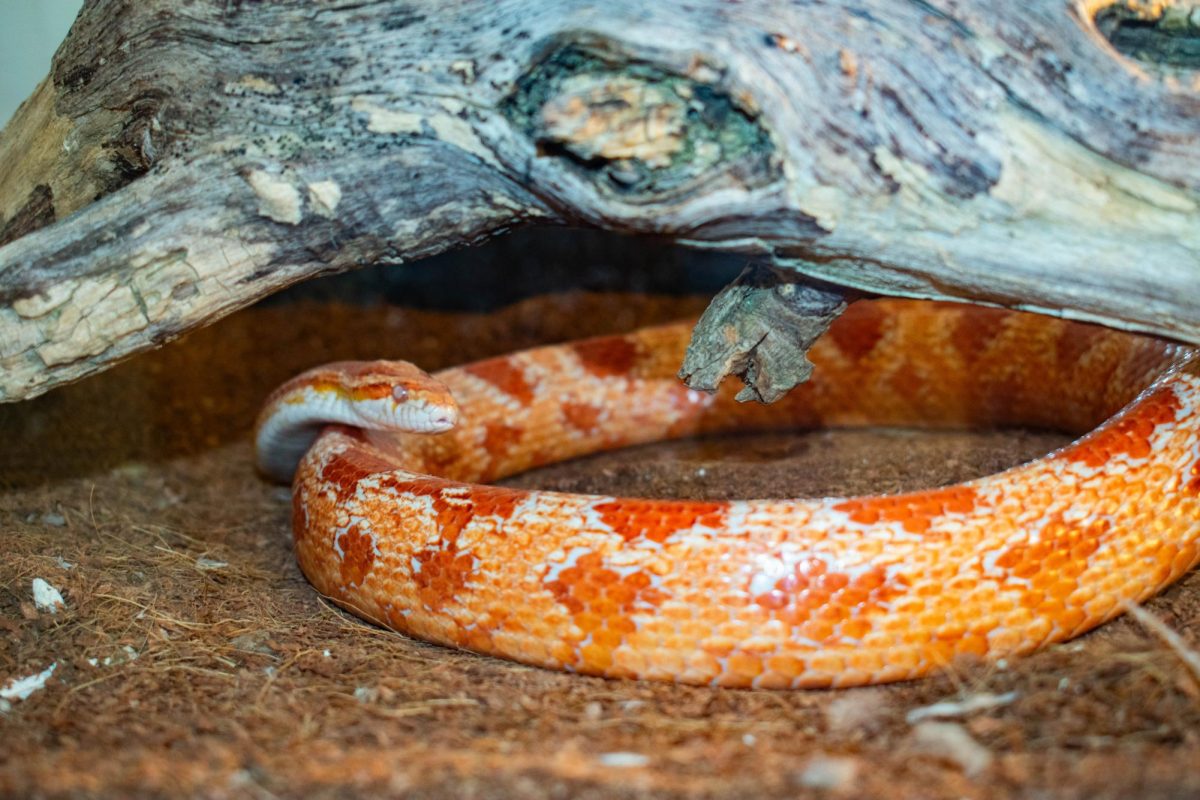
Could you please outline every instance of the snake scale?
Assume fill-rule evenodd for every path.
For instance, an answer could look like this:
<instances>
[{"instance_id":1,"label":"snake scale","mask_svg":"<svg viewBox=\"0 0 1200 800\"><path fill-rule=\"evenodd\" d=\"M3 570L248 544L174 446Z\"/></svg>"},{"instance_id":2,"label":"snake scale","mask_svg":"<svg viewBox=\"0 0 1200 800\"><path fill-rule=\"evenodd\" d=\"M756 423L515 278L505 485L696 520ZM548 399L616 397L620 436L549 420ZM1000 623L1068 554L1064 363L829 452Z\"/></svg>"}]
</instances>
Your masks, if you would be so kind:
<instances>
[{"instance_id":1,"label":"snake scale","mask_svg":"<svg viewBox=\"0 0 1200 800\"><path fill-rule=\"evenodd\" d=\"M731 390L711 396L687 389L675 377L692 325L678 324L526 351L440 372L433 378L404 362L342 363L312 370L272 394L258 421L258 465L270 475L294 479L293 534L300 567L316 589L367 620L423 639L532 664L589 674L744 687L825 687L880 683L925 675L964 656L994 658L1027 652L1091 629L1181 577L1200 557L1200 362L1189 347L1040 315L954 304L888 300L855 302L811 351L814 377L775 405L736 404ZM1015 426L1056 429L1082 436L1069 446L1014 469L957 485L889 496L724 501L656 500L529 491L486 485L523 470L597 451L695 434L862 425L942 427Z\"/></svg>"}]
</instances>

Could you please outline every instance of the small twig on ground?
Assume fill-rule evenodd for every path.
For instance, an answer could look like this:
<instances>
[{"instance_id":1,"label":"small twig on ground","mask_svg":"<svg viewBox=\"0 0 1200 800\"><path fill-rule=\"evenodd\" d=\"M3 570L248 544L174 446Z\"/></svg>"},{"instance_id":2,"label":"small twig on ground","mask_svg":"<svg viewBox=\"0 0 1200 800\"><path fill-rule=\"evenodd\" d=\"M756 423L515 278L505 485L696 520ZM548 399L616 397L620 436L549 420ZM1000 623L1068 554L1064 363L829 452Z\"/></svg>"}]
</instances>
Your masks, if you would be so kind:
<instances>
[{"instance_id":1,"label":"small twig on ground","mask_svg":"<svg viewBox=\"0 0 1200 800\"><path fill-rule=\"evenodd\" d=\"M1133 601L1123 601L1124 610L1156 636L1161 639L1186 667L1196 682L1200 686L1200 654L1186 643L1181 636L1155 616Z\"/></svg>"}]
</instances>

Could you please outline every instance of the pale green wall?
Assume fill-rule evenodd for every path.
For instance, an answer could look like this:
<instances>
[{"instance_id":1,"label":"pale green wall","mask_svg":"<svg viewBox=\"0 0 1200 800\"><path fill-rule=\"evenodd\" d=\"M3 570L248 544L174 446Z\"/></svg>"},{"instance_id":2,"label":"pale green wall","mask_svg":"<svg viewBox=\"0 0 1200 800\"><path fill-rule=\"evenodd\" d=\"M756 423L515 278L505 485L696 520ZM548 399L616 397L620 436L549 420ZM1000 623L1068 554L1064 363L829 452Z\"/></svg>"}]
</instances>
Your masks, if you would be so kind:
<instances>
[{"instance_id":1,"label":"pale green wall","mask_svg":"<svg viewBox=\"0 0 1200 800\"><path fill-rule=\"evenodd\" d=\"M0 125L6 123L19 104L30 94L37 84L47 73L52 55L64 37L82 4L82 0L0 0Z\"/></svg>"}]
</instances>

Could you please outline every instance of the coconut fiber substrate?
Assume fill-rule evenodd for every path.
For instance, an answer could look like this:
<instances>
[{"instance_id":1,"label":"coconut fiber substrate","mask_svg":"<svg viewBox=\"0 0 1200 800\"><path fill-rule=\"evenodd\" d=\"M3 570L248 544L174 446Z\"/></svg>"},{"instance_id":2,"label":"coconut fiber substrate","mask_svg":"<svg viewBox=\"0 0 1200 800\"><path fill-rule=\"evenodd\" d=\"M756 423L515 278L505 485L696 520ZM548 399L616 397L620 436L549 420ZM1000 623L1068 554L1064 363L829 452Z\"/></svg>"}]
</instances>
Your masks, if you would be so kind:
<instances>
[{"instance_id":1,"label":"coconut fiber substrate","mask_svg":"<svg viewBox=\"0 0 1200 800\"><path fill-rule=\"evenodd\" d=\"M622 330L699 313L704 298L583 292L543 295L480 314L313 301L253 308L84 382L0 410L0 537L0 709L0 793L9 797L79 796L597 798L601 797L1156 798L1200 796L1200 686L1177 653L1141 624L1123 617L1076 641L1005 663L956 663L929 679L884 687L834 691L745 691L601 679L560 674L428 645L359 621L325 601L306 582L291 556L289 490L263 482L253 470L248 434L260 401L275 384L306 367L332 359L398 357L435 369L536 344ZM735 498L893 491L940 485L997 471L1061 446L1061 435L1024 431L964 433L864 430L714 439L645 447L548 468L516 480L519 485L646 496ZM1200 624L1200 575L1192 574L1146 607L1194 647ZM48 611L50 586L63 597L55 613Z\"/></svg>"}]
</instances>

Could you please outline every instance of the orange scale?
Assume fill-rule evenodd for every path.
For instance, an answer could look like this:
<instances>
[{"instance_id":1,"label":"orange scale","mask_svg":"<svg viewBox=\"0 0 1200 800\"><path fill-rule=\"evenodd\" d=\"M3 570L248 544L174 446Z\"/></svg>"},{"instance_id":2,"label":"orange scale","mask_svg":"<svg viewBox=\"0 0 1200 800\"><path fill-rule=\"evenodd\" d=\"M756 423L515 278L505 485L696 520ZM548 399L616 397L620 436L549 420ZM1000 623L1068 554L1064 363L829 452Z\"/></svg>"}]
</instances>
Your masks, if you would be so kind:
<instances>
[{"instance_id":1,"label":"orange scale","mask_svg":"<svg viewBox=\"0 0 1200 800\"><path fill-rule=\"evenodd\" d=\"M841 622L837 629L837 634L841 637L853 640L860 640L872 630L872 625L868 620L857 617L850 617Z\"/></svg>"},{"instance_id":2,"label":"orange scale","mask_svg":"<svg viewBox=\"0 0 1200 800\"><path fill-rule=\"evenodd\" d=\"M659 674L660 679L700 685L710 684L719 677L725 676L719 663L710 664L678 665L673 661L654 663L654 669L663 671ZM671 669L678 670L673 674L666 671Z\"/></svg>"},{"instance_id":3,"label":"orange scale","mask_svg":"<svg viewBox=\"0 0 1200 800\"><path fill-rule=\"evenodd\" d=\"M1099 594L1115 595L1120 593L1124 590L1129 579L1130 567L1127 566L1119 570L1099 577L1094 583Z\"/></svg>"},{"instance_id":4,"label":"orange scale","mask_svg":"<svg viewBox=\"0 0 1200 800\"><path fill-rule=\"evenodd\" d=\"M600 569L596 569L590 572L587 577L587 581L591 584L601 587L609 585L620 580L620 576L615 571L605 568Z\"/></svg>"},{"instance_id":5,"label":"orange scale","mask_svg":"<svg viewBox=\"0 0 1200 800\"><path fill-rule=\"evenodd\" d=\"M576 567L582 572L589 572L603 568L603 555L594 551L591 551L580 556L576 562Z\"/></svg>"},{"instance_id":6,"label":"orange scale","mask_svg":"<svg viewBox=\"0 0 1200 800\"><path fill-rule=\"evenodd\" d=\"M945 595L945 587L940 581L926 580L911 587L910 592L914 597L923 598L937 598Z\"/></svg>"},{"instance_id":7,"label":"orange scale","mask_svg":"<svg viewBox=\"0 0 1200 800\"><path fill-rule=\"evenodd\" d=\"M969 621L965 615L954 616L944 613L940 615L940 620L934 619L931 614L929 627L934 631L934 637L941 640L955 640L967 635Z\"/></svg>"},{"instance_id":8,"label":"orange scale","mask_svg":"<svg viewBox=\"0 0 1200 800\"><path fill-rule=\"evenodd\" d=\"M891 615L902 618L906 620L911 620L926 609L928 604L924 597L913 594L907 594L893 600L890 610Z\"/></svg>"},{"instance_id":9,"label":"orange scale","mask_svg":"<svg viewBox=\"0 0 1200 800\"><path fill-rule=\"evenodd\" d=\"M1200 556L1200 550L1197 543L1194 541L1182 545L1176 552L1172 560L1171 569L1173 574L1181 574L1191 568Z\"/></svg>"},{"instance_id":10,"label":"orange scale","mask_svg":"<svg viewBox=\"0 0 1200 800\"><path fill-rule=\"evenodd\" d=\"M869 592L860 588L847 588L833 597L832 600L846 607L856 609L866 604L870 597Z\"/></svg>"},{"instance_id":11,"label":"orange scale","mask_svg":"<svg viewBox=\"0 0 1200 800\"><path fill-rule=\"evenodd\" d=\"M630 587L635 590L643 589L652 585L652 578L643 571L638 571L630 574L623 580L622 585Z\"/></svg>"},{"instance_id":12,"label":"orange scale","mask_svg":"<svg viewBox=\"0 0 1200 800\"><path fill-rule=\"evenodd\" d=\"M786 607L790 599L787 593L776 589L756 596L754 598L754 602L765 609L772 610L779 610Z\"/></svg>"},{"instance_id":13,"label":"orange scale","mask_svg":"<svg viewBox=\"0 0 1200 800\"><path fill-rule=\"evenodd\" d=\"M647 666L647 656L638 648L627 644L619 647L612 652L611 656L614 667L629 675L636 677L642 676Z\"/></svg>"},{"instance_id":14,"label":"orange scale","mask_svg":"<svg viewBox=\"0 0 1200 800\"><path fill-rule=\"evenodd\" d=\"M877 620L874 627L880 633L895 637L902 637L911 627L914 623L914 619L915 615L903 614L890 614Z\"/></svg>"},{"instance_id":15,"label":"orange scale","mask_svg":"<svg viewBox=\"0 0 1200 800\"><path fill-rule=\"evenodd\" d=\"M988 645L992 652L1012 652L1017 649L1021 642L1021 634L1011 628L1003 627L999 627L992 631L988 635Z\"/></svg>"},{"instance_id":16,"label":"orange scale","mask_svg":"<svg viewBox=\"0 0 1200 800\"><path fill-rule=\"evenodd\" d=\"M845 667L845 662L842 655L829 652L816 652L807 659L807 669L816 672L823 673L829 676L833 676L837 675L843 671Z\"/></svg>"},{"instance_id":17,"label":"orange scale","mask_svg":"<svg viewBox=\"0 0 1200 800\"><path fill-rule=\"evenodd\" d=\"M638 627L637 623L631 618L627 616L614 616L607 619L607 628L623 635L628 635L637 631Z\"/></svg>"},{"instance_id":18,"label":"orange scale","mask_svg":"<svg viewBox=\"0 0 1200 800\"><path fill-rule=\"evenodd\" d=\"M1036 593L1045 594L1049 593L1050 589L1060 582L1063 578L1059 571L1043 570L1029 578L1029 591Z\"/></svg>"},{"instance_id":19,"label":"orange scale","mask_svg":"<svg viewBox=\"0 0 1200 800\"><path fill-rule=\"evenodd\" d=\"M486 651L492 649L493 641L493 637L492 632L484 628L478 627L464 631L462 636L459 641L467 648L477 651Z\"/></svg>"},{"instance_id":20,"label":"orange scale","mask_svg":"<svg viewBox=\"0 0 1200 800\"><path fill-rule=\"evenodd\" d=\"M904 644L912 646L922 646L933 638L932 629L921 627L914 621L910 626L901 631L896 631L900 641Z\"/></svg>"},{"instance_id":21,"label":"orange scale","mask_svg":"<svg viewBox=\"0 0 1200 800\"><path fill-rule=\"evenodd\" d=\"M577 566L573 566L564 569L559 572L555 582L565 585L569 585L577 583L583 577L583 571Z\"/></svg>"},{"instance_id":22,"label":"orange scale","mask_svg":"<svg viewBox=\"0 0 1200 800\"><path fill-rule=\"evenodd\" d=\"M772 618L790 627L798 626L808 621L812 615L812 610L806 607L798 606L788 606L772 613Z\"/></svg>"},{"instance_id":23,"label":"orange scale","mask_svg":"<svg viewBox=\"0 0 1200 800\"><path fill-rule=\"evenodd\" d=\"M611 650L594 644L588 644L579 647L579 656L581 669L590 672L603 672L609 668L613 662Z\"/></svg>"},{"instance_id":24,"label":"orange scale","mask_svg":"<svg viewBox=\"0 0 1200 800\"><path fill-rule=\"evenodd\" d=\"M713 625L706 620L702 619L690 619L678 621L672 629L685 638L697 641L703 640L714 635L714 630Z\"/></svg>"},{"instance_id":25,"label":"orange scale","mask_svg":"<svg viewBox=\"0 0 1200 800\"><path fill-rule=\"evenodd\" d=\"M1072 557L1070 551L1059 548L1049 553L1042 560L1042 570L1046 572L1056 571L1060 570L1070 564Z\"/></svg>"},{"instance_id":26,"label":"orange scale","mask_svg":"<svg viewBox=\"0 0 1200 800\"><path fill-rule=\"evenodd\" d=\"M1063 611L1058 620L1061 629L1068 637L1072 636L1082 628L1087 621L1087 616L1084 611L1077 608L1068 608Z\"/></svg>"},{"instance_id":27,"label":"orange scale","mask_svg":"<svg viewBox=\"0 0 1200 800\"><path fill-rule=\"evenodd\" d=\"M1065 611L1066 606L1062 599L1048 594L1041 603L1036 606L1035 613L1041 616L1056 618Z\"/></svg>"},{"instance_id":28,"label":"orange scale","mask_svg":"<svg viewBox=\"0 0 1200 800\"><path fill-rule=\"evenodd\" d=\"M1040 563L1031 553L1027 553L1026 558L1014 565L1010 570L1011 574L1018 578L1025 579L1029 579L1038 573L1041 567Z\"/></svg>"},{"instance_id":29,"label":"orange scale","mask_svg":"<svg viewBox=\"0 0 1200 800\"><path fill-rule=\"evenodd\" d=\"M833 593L846 587L850 581L849 576L843 573L827 573L820 576L815 583L820 590L827 593Z\"/></svg>"},{"instance_id":30,"label":"orange scale","mask_svg":"<svg viewBox=\"0 0 1200 800\"><path fill-rule=\"evenodd\" d=\"M1054 624L1051 620L1044 618L1038 617L1031 620L1029 625L1025 628L1025 639L1029 646L1027 649L1031 649L1040 645L1050 636L1054 628Z\"/></svg>"},{"instance_id":31,"label":"orange scale","mask_svg":"<svg viewBox=\"0 0 1200 800\"><path fill-rule=\"evenodd\" d=\"M967 634L955 642L955 649L958 654L965 655L970 655L980 657L986 657L990 650L989 642L986 636L981 634Z\"/></svg>"},{"instance_id":32,"label":"orange scale","mask_svg":"<svg viewBox=\"0 0 1200 800\"><path fill-rule=\"evenodd\" d=\"M941 635L933 633L939 631L943 627L951 624L949 615L946 608L941 607L933 607L919 614L914 620L914 624L927 631L931 632L931 635Z\"/></svg>"},{"instance_id":33,"label":"orange scale","mask_svg":"<svg viewBox=\"0 0 1200 800\"><path fill-rule=\"evenodd\" d=\"M738 678L739 682L752 680L763 673L763 659L758 655L740 652L735 652L726 659L726 672Z\"/></svg>"},{"instance_id":34,"label":"orange scale","mask_svg":"<svg viewBox=\"0 0 1200 800\"><path fill-rule=\"evenodd\" d=\"M798 626L797 632L800 636L817 642L824 643L835 638L833 624L823 620L812 619Z\"/></svg>"},{"instance_id":35,"label":"orange scale","mask_svg":"<svg viewBox=\"0 0 1200 800\"><path fill-rule=\"evenodd\" d=\"M689 669L678 651L663 648L656 650L648 654L646 667L644 673L639 677L649 680L660 680L672 682L686 680L686 676L693 676L698 679L690 682L696 683L706 683L719 673L719 669L710 671L706 669L695 668Z\"/></svg>"},{"instance_id":36,"label":"orange scale","mask_svg":"<svg viewBox=\"0 0 1200 800\"><path fill-rule=\"evenodd\" d=\"M717 657L723 657L728 655L736 649L738 642L737 638L717 634L709 636L699 642L699 648L705 652Z\"/></svg>"},{"instance_id":37,"label":"orange scale","mask_svg":"<svg viewBox=\"0 0 1200 800\"><path fill-rule=\"evenodd\" d=\"M627 605L633 601L637 595L638 589L632 585L626 580L606 586L603 591L603 597L619 606L623 606Z\"/></svg>"},{"instance_id":38,"label":"orange scale","mask_svg":"<svg viewBox=\"0 0 1200 800\"><path fill-rule=\"evenodd\" d=\"M589 610L601 617L609 620L621 617L622 610L620 606L608 599L601 597L589 605Z\"/></svg>"},{"instance_id":39,"label":"orange scale","mask_svg":"<svg viewBox=\"0 0 1200 800\"><path fill-rule=\"evenodd\" d=\"M750 635L751 626L747 625L745 621L738 618L730 619L727 617L722 617L714 626L717 635L733 638L740 640Z\"/></svg>"},{"instance_id":40,"label":"orange scale","mask_svg":"<svg viewBox=\"0 0 1200 800\"><path fill-rule=\"evenodd\" d=\"M765 635L760 635L756 636L751 636L741 641L739 645L739 650L745 653L752 654L757 657L761 657L774 652L779 648L780 640L776 637Z\"/></svg>"},{"instance_id":41,"label":"orange scale","mask_svg":"<svg viewBox=\"0 0 1200 800\"><path fill-rule=\"evenodd\" d=\"M853 614L854 608L831 601L821 606L813 615L813 619L829 623L835 625L849 618Z\"/></svg>"},{"instance_id":42,"label":"orange scale","mask_svg":"<svg viewBox=\"0 0 1200 800\"><path fill-rule=\"evenodd\" d=\"M753 687L758 689L775 690L786 689L791 688L793 681L793 677L772 671L767 670L754 679L753 683Z\"/></svg>"},{"instance_id":43,"label":"orange scale","mask_svg":"<svg viewBox=\"0 0 1200 800\"><path fill-rule=\"evenodd\" d=\"M619 631L606 627L592 633L591 644L600 647L610 650L614 649L622 643L623 634Z\"/></svg>"},{"instance_id":44,"label":"orange scale","mask_svg":"<svg viewBox=\"0 0 1200 800\"><path fill-rule=\"evenodd\" d=\"M891 649L900 639L896 636L895 632L884 629L873 629L861 637L861 649L879 652L885 652Z\"/></svg>"},{"instance_id":45,"label":"orange scale","mask_svg":"<svg viewBox=\"0 0 1200 800\"><path fill-rule=\"evenodd\" d=\"M776 654L765 659L764 665L767 671L783 676L790 681L804 672L807 668L805 659L790 655Z\"/></svg>"},{"instance_id":46,"label":"orange scale","mask_svg":"<svg viewBox=\"0 0 1200 800\"><path fill-rule=\"evenodd\" d=\"M1077 589L1079 584L1077 580L1073 578L1065 578L1048 587L1046 591L1048 597L1065 604L1068 598L1072 596Z\"/></svg>"},{"instance_id":47,"label":"orange scale","mask_svg":"<svg viewBox=\"0 0 1200 800\"><path fill-rule=\"evenodd\" d=\"M828 602L830 597L831 593L815 586L794 594L794 601L797 606L804 606L814 610L814 612Z\"/></svg>"},{"instance_id":48,"label":"orange scale","mask_svg":"<svg viewBox=\"0 0 1200 800\"><path fill-rule=\"evenodd\" d=\"M928 643L923 653L923 660L936 667L944 667L950 665L954 660L956 656L956 643L951 641L933 640Z\"/></svg>"},{"instance_id":49,"label":"orange scale","mask_svg":"<svg viewBox=\"0 0 1200 800\"><path fill-rule=\"evenodd\" d=\"M586 633L591 633L601 628L604 624L604 620L601 616L589 611L584 611L575 615L573 619L574 623L578 628Z\"/></svg>"},{"instance_id":50,"label":"orange scale","mask_svg":"<svg viewBox=\"0 0 1200 800\"><path fill-rule=\"evenodd\" d=\"M883 654L875 650L855 649L845 653L844 657L846 669L861 674L874 675L885 667L886 662Z\"/></svg>"}]
</instances>

